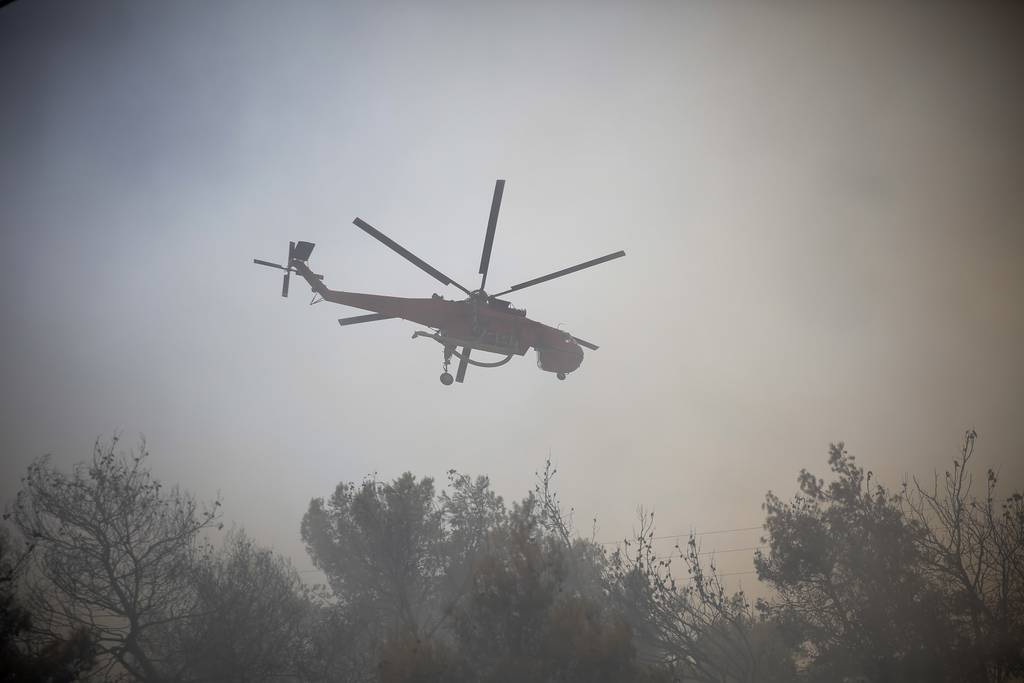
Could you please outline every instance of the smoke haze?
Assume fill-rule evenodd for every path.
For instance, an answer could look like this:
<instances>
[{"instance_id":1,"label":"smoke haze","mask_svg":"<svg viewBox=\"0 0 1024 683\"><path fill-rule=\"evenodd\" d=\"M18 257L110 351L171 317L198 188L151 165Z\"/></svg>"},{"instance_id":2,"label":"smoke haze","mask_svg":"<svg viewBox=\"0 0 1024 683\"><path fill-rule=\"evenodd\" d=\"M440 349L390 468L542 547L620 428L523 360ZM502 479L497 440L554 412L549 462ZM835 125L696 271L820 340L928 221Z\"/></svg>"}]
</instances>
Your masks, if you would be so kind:
<instances>
[{"instance_id":1,"label":"smoke haze","mask_svg":"<svg viewBox=\"0 0 1024 683\"><path fill-rule=\"evenodd\" d=\"M978 429L981 466L999 466L1010 488L1022 484L1024 313L1022 11L1011 4L572 3L66 3L24 0L0 9L0 224L3 228L2 498L10 501L30 460L47 452L65 466L88 457L93 438L119 430L148 437L155 474L208 498L221 491L227 517L308 567L297 527L310 498L370 473L442 476L449 468L490 475L498 491L512 498L527 490L548 454L559 467L559 490L585 534L595 516L599 541L627 536L641 504L656 511L662 534L758 526L765 490L789 496L800 468L823 471L829 442L839 440L888 483L946 468L966 427ZM417 326L397 320L340 329L334 319L359 312L324 303L309 308L301 281L281 300L278 278L251 259L282 260L290 239L317 243L310 265L331 288L403 296L456 295L353 228L357 214L460 282L475 278L495 178L507 178L488 282L495 289L623 248L628 257L509 297L532 317L601 345L565 383L535 369L532 353L497 371L471 368L465 384L442 388L438 345L408 338ZM748 546L759 536L756 531L706 540L708 548ZM750 570L749 552L721 562L724 571Z\"/></svg>"}]
</instances>

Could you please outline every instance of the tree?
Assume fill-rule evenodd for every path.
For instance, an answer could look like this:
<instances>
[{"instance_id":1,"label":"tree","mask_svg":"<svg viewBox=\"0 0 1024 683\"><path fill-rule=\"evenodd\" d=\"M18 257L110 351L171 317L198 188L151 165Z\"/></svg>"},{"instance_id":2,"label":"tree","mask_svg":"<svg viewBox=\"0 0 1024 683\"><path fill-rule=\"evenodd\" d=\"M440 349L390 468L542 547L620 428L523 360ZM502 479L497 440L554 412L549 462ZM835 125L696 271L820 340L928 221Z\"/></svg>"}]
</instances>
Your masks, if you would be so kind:
<instances>
[{"instance_id":1,"label":"tree","mask_svg":"<svg viewBox=\"0 0 1024 683\"><path fill-rule=\"evenodd\" d=\"M31 628L31 615L18 601L15 592L15 582L19 567L27 556L25 552L15 557L6 529L0 528L0 662L4 671L14 671L22 668L25 656L19 645L19 637ZM1 681L14 680L11 673L0 677Z\"/></svg>"},{"instance_id":2,"label":"tree","mask_svg":"<svg viewBox=\"0 0 1024 683\"><path fill-rule=\"evenodd\" d=\"M507 512L501 498L494 494L486 477L473 478L449 471L450 490L436 495L432 478L417 479L409 472L389 483L369 479L358 485L350 482L339 484L330 500L313 499L301 525L302 537L316 566L325 571L336 602L336 614L325 619L360 651L369 653L380 669L379 674L389 680L428 680L440 666L451 681L462 666L445 627L471 583L475 559L492 545L495 530L507 523Z\"/></svg>"},{"instance_id":3,"label":"tree","mask_svg":"<svg viewBox=\"0 0 1024 683\"><path fill-rule=\"evenodd\" d=\"M447 564L445 592L449 598L456 599L463 594L476 556L492 549L496 541L496 536L509 522L508 511L502 498L491 489L489 479L484 476L472 477L449 469L448 476L449 490L441 491L437 503L442 515L445 553L451 558ZM452 608L450 604L442 607L446 610Z\"/></svg>"},{"instance_id":4,"label":"tree","mask_svg":"<svg viewBox=\"0 0 1024 683\"><path fill-rule=\"evenodd\" d=\"M372 627L376 622L377 615L363 613L358 610L318 599L306 623L305 629L306 638L300 654L300 680L329 682L342 681L349 683L381 683L382 648L381 641L383 636Z\"/></svg>"},{"instance_id":5,"label":"tree","mask_svg":"<svg viewBox=\"0 0 1024 683\"><path fill-rule=\"evenodd\" d=\"M412 474L406 473L390 484L369 479L358 486L352 483L339 484L330 500L313 499L302 521L301 534L314 564L326 574L333 593L343 607L379 614L380 620L375 626L390 634L417 637L429 629L439 612L439 577L443 575L447 561L443 515L435 502L433 479L427 478L417 481Z\"/></svg>"},{"instance_id":6,"label":"tree","mask_svg":"<svg viewBox=\"0 0 1024 683\"><path fill-rule=\"evenodd\" d=\"M977 438L975 430L967 430L960 454L941 480L937 473L928 487L915 478L912 486L904 482L903 511L914 526L921 573L932 586L950 618L948 627L960 658L963 680L1004 681L1024 675L1024 497L1017 491L1000 503L996 496L997 474L991 469L986 474L984 497L979 499L972 493L973 477L970 466Z\"/></svg>"},{"instance_id":7,"label":"tree","mask_svg":"<svg viewBox=\"0 0 1024 683\"><path fill-rule=\"evenodd\" d=\"M898 498L879 485L872 485L872 480L839 443L830 447L829 465L836 479L828 484L803 470L799 478L800 493L788 504L769 492L765 502L768 555L758 553L755 560L758 576L778 592L772 612L794 640L805 648L805 656L812 662L811 673L825 681L864 675L870 680L942 679L943 637L932 625L942 622L929 589L918 573L919 560L914 541L914 531L902 514Z\"/></svg>"},{"instance_id":8,"label":"tree","mask_svg":"<svg viewBox=\"0 0 1024 683\"><path fill-rule=\"evenodd\" d=\"M15 551L6 528L0 528L0 679L3 683L32 680L66 683L78 680L80 675L92 666L94 654L92 643L87 633L79 631L62 638L34 633L32 615L19 601L17 595L17 582L31 550Z\"/></svg>"},{"instance_id":9,"label":"tree","mask_svg":"<svg viewBox=\"0 0 1024 683\"><path fill-rule=\"evenodd\" d=\"M828 484L803 470L799 478L801 492L788 504L769 492L766 502L769 553L756 556L758 575L777 591L772 618L803 648L809 677L824 680L861 676L871 680L1004 681L1021 671L1024 636L1021 617L1024 556L1024 508L1019 494L1010 497L999 513L994 499L995 475L989 472L986 500L977 500L970 494L971 478L967 471L976 435L969 431L962 453L940 488L938 476L933 487L905 483L902 491L894 495L860 467L840 443L832 445L828 462L835 478Z\"/></svg>"},{"instance_id":10,"label":"tree","mask_svg":"<svg viewBox=\"0 0 1024 683\"><path fill-rule=\"evenodd\" d=\"M229 532L224 545L216 552L204 558L193 573L197 610L195 618L181 622L169 637L178 645L179 657L187 665L180 676L187 680L224 681L267 681L296 676L303 666L300 658L307 648L306 638L314 606L310 589L304 586L298 574L287 560L258 545L241 530Z\"/></svg>"},{"instance_id":11,"label":"tree","mask_svg":"<svg viewBox=\"0 0 1024 683\"><path fill-rule=\"evenodd\" d=\"M654 514L641 511L639 529L633 540L625 543L625 549L612 553L608 575L609 591L633 629L642 660L657 664L670 672L674 680L697 681L706 683L788 681L794 677L791 652L782 641L774 625L766 621L742 592L728 593L713 562L708 565L702 562L699 545L692 533L684 547L677 544L675 557L658 555L654 546ZM673 560L680 560L687 576L677 580L673 573Z\"/></svg>"},{"instance_id":12,"label":"tree","mask_svg":"<svg viewBox=\"0 0 1024 683\"><path fill-rule=\"evenodd\" d=\"M604 604L603 554L596 545L575 539L551 489L549 466L543 485L509 510L485 477L473 478L449 471L449 489L437 496L431 479L418 480L408 473L389 483L370 480L360 485L341 483L328 503L314 498L304 519L301 533L314 560L327 575L338 602L334 613L347 634L352 622L363 625L361 643L372 652L380 681L639 681L629 625Z\"/></svg>"},{"instance_id":13,"label":"tree","mask_svg":"<svg viewBox=\"0 0 1024 683\"><path fill-rule=\"evenodd\" d=\"M29 468L12 515L21 534L35 545L26 571L29 606L40 627L55 635L85 630L92 638L98 657L98 675L111 677L121 671L142 682L175 677L183 663L168 651L167 633L196 617L199 607L192 581L195 569L208 550L202 539L203 532L218 526L218 501L204 507L175 487L167 491L147 470L145 443L135 455L119 454L116 437L106 445L96 442L91 460L75 467L70 477L54 469L46 457L36 461Z\"/></svg>"},{"instance_id":14,"label":"tree","mask_svg":"<svg viewBox=\"0 0 1024 683\"><path fill-rule=\"evenodd\" d=\"M638 676L630 627L618 614L580 589L579 577L574 576L581 554L566 546L562 536L547 532L541 522L541 504L532 494L512 509L508 522L492 530L495 542L475 557L469 590L454 612L453 635L477 680L494 682L529 680L542 681L632 681Z\"/></svg>"}]
</instances>

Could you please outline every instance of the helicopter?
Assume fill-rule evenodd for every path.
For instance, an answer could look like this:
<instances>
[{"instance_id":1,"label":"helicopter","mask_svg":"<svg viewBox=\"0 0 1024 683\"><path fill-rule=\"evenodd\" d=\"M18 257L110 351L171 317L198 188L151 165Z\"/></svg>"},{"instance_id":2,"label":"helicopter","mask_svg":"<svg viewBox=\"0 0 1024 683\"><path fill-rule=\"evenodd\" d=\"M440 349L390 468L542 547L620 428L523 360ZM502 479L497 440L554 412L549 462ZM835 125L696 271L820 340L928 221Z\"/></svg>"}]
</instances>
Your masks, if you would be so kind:
<instances>
[{"instance_id":1,"label":"helicopter","mask_svg":"<svg viewBox=\"0 0 1024 683\"><path fill-rule=\"evenodd\" d=\"M427 298L406 298L331 290L324 285L322 275L313 272L307 264L315 245L307 241L290 242L285 266L254 258L254 264L284 270L281 297L288 297L290 275L294 272L308 283L314 295L312 303L327 301L373 312L369 314L338 319L341 326L391 319L403 319L429 328L431 332L417 331L411 337L432 339L443 347L441 384L463 383L469 365L485 368L499 367L509 362L513 356L522 356L532 347L537 351L537 365L541 370L554 373L560 381L580 367L584 356L583 347L597 351L598 346L561 330L527 318L526 310L513 307L510 302L499 297L625 256L625 251L619 251L520 283L496 294L489 294L485 290L492 249L505 180L497 179L495 186L479 268L481 280L478 289L470 290L435 268L360 218L354 218L354 225L445 285L452 285L465 293L466 299L448 300L437 294ZM485 352L505 357L493 362L471 358L471 351ZM460 361L454 378L449 371L453 356Z\"/></svg>"}]
</instances>

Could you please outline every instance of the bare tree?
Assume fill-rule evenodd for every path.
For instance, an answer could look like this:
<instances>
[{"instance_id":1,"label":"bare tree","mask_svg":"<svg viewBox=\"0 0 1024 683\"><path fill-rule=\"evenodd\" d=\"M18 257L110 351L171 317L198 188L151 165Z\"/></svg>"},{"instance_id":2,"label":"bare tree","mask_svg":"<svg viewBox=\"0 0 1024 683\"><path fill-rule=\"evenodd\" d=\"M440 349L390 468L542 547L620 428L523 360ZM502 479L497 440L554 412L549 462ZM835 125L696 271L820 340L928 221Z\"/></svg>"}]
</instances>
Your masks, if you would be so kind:
<instances>
[{"instance_id":1,"label":"bare tree","mask_svg":"<svg viewBox=\"0 0 1024 683\"><path fill-rule=\"evenodd\" d=\"M145 443L135 454L119 454L116 436L106 445L96 442L91 460L76 467L70 476L54 469L46 457L34 462L29 468L13 512L14 523L34 548L27 571L28 603L38 624L54 634L85 630L90 633L97 648L99 675L109 678L127 676L144 681L175 680L181 661L167 652L167 629L195 617L198 603L190 579L198 557L209 551L202 537L204 531L219 526L218 501L204 507L176 487L166 490L147 470Z\"/></svg>"},{"instance_id":2,"label":"bare tree","mask_svg":"<svg viewBox=\"0 0 1024 683\"><path fill-rule=\"evenodd\" d=\"M82 631L66 634L59 638L33 632L33 619L31 614L19 601L18 582L31 551L20 544L12 544L8 528L3 525L0 529L0 683L13 683L20 681L48 681L52 683L63 683L78 680L81 674L91 668L93 661L93 648L88 634Z\"/></svg>"},{"instance_id":3,"label":"bare tree","mask_svg":"<svg viewBox=\"0 0 1024 683\"><path fill-rule=\"evenodd\" d=\"M764 621L743 592L728 593L714 562L704 563L695 535L691 534L685 546L676 545L674 557L659 556L654 549L654 514L640 510L640 526L633 539L611 555L609 577L612 595L617 597L632 626L642 660L667 667L676 680L712 683L792 680L792 660L774 632L774 626ZM676 579L672 570L673 559L681 561L687 577Z\"/></svg>"},{"instance_id":4,"label":"bare tree","mask_svg":"<svg viewBox=\"0 0 1024 683\"><path fill-rule=\"evenodd\" d=\"M977 498L973 492L974 481L970 466L977 438L975 430L967 430L959 457L952 462L953 468L941 478L936 474L929 486L915 479L904 483L904 511L917 530L916 541L923 573L944 598L952 627L958 632L959 640L972 644L963 654L965 659L974 661L969 674L973 680L1001 682L1024 673L1024 497L1015 493L1001 503L996 498L997 475L992 469L987 472L983 499Z\"/></svg>"}]
</instances>

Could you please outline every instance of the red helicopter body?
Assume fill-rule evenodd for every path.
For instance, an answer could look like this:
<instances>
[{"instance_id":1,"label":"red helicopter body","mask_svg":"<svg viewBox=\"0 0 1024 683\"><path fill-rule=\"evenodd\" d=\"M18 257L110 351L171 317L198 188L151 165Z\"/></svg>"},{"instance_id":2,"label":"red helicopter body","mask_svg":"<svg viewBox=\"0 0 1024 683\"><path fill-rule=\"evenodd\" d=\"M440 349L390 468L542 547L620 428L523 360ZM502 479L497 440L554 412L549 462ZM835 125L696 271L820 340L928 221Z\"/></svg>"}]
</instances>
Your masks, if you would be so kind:
<instances>
[{"instance_id":1,"label":"red helicopter body","mask_svg":"<svg viewBox=\"0 0 1024 683\"><path fill-rule=\"evenodd\" d=\"M444 284L457 286L469 296L462 300L448 300L436 294L429 298L406 298L331 290L323 284L323 276L313 272L306 263L315 245L308 242L290 243L287 265L283 266L258 259L254 263L285 270L281 296L287 296L289 277L292 272L304 278L320 299L372 312L372 314L339 319L342 326L394 318L403 319L431 328L434 332L417 331L413 336L434 339L444 347L444 372L441 376L442 384L450 385L453 379L447 370L453 354L461 361L454 381L463 382L468 365L495 367L505 364L514 356L522 356L532 347L538 352L538 367L563 379L581 365L584 355L582 346L595 350L597 346L555 328L527 318L525 310L515 308L498 296L575 272L626 255L620 251L516 285L497 295L488 295L484 290L504 181L497 180L479 272L482 276L480 289L470 291L428 264L359 218L355 219L354 224ZM469 358L473 350L502 355L504 359L494 362L483 362Z\"/></svg>"}]
</instances>

